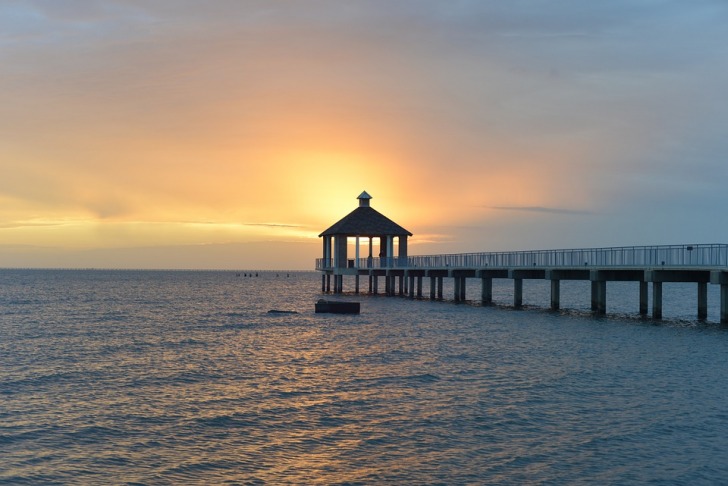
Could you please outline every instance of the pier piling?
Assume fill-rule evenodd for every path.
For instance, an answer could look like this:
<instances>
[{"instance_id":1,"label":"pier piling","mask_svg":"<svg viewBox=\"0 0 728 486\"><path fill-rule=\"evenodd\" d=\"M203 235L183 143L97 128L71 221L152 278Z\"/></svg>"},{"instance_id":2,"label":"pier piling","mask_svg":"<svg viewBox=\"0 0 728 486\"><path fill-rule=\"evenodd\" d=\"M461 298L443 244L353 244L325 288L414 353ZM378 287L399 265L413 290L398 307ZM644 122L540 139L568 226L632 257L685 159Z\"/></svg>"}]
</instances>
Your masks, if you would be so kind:
<instances>
[{"instance_id":1,"label":"pier piling","mask_svg":"<svg viewBox=\"0 0 728 486\"><path fill-rule=\"evenodd\" d=\"M523 302L523 279L519 278L513 278L514 288L514 307L517 309L521 309Z\"/></svg>"},{"instance_id":2,"label":"pier piling","mask_svg":"<svg viewBox=\"0 0 728 486\"><path fill-rule=\"evenodd\" d=\"M653 282L653 294L652 319L662 319L662 282Z\"/></svg>"},{"instance_id":3,"label":"pier piling","mask_svg":"<svg viewBox=\"0 0 728 486\"><path fill-rule=\"evenodd\" d=\"M698 315L698 319L703 320L707 319L708 315L708 287L707 282L697 282Z\"/></svg>"},{"instance_id":4,"label":"pier piling","mask_svg":"<svg viewBox=\"0 0 728 486\"><path fill-rule=\"evenodd\" d=\"M560 280L552 279L551 282L551 309L555 311L560 309Z\"/></svg>"},{"instance_id":5,"label":"pier piling","mask_svg":"<svg viewBox=\"0 0 728 486\"><path fill-rule=\"evenodd\" d=\"M481 284L482 285L481 292L481 305L487 306L492 305L493 295L492 289L493 283L493 278L481 277Z\"/></svg>"},{"instance_id":6,"label":"pier piling","mask_svg":"<svg viewBox=\"0 0 728 486\"><path fill-rule=\"evenodd\" d=\"M639 311L640 315L646 315L648 312L648 304L649 300L648 293L648 282L644 281L639 281Z\"/></svg>"}]
</instances>

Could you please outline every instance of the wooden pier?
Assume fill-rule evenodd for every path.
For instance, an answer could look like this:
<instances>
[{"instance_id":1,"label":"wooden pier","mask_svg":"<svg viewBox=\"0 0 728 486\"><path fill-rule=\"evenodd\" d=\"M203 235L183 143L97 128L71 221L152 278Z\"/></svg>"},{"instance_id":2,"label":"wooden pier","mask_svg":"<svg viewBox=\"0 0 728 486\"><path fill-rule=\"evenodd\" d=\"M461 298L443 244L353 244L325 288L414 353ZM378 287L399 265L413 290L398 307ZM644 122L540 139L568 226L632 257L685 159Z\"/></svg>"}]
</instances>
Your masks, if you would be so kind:
<instances>
[{"instance_id":1,"label":"wooden pier","mask_svg":"<svg viewBox=\"0 0 728 486\"><path fill-rule=\"evenodd\" d=\"M513 307L523 306L523 280L549 280L551 285L550 307L557 311L560 307L561 280L579 280L591 282L591 308L597 314L606 314L608 282L634 281L639 283L639 313L646 316L649 312L648 289L652 286L651 316L661 320L663 307L663 284L676 282L697 284L697 319L706 319L708 312L708 284L720 285L720 322L728 325L728 244L695 244L501 252L408 256L406 242L411 233L369 207L370 196L364 192L360 198L360 208L368 209L353 212L320 235L324 238L324 257L316 260L316 270L322 271L322 292L343 293L343 277L354 277L354 293L361 292L360 279L367 278L369 294L380 294L379 282L383 280L382 294L423 298L423 279L429 279L429 299L443 299L443 279L453 279L454 301L465 301L467 279L481 279L481 304L492 305L493 279L510 279L513 283ZM360 258L360 238L368 240L368 257ZM349 260L347 250L350 240L354 241L357 257ZM372 257L375 240L380 244L379 257ZM398 257L393 254L395 237L400 239Z\"/></svg>"}]
</instances>

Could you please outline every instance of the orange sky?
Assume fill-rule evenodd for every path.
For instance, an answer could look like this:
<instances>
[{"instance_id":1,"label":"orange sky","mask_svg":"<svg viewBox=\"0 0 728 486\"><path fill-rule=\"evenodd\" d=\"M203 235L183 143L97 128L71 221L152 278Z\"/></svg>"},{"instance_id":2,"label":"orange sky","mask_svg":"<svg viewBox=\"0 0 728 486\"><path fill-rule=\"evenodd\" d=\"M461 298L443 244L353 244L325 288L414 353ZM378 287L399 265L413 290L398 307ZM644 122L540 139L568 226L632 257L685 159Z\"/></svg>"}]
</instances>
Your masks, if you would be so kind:
<instances>
[{"instance_id":1,"label":"orange sky","mask_svg":"<svg viewBox=\"0 0 728 486\"><path fill-rule=\"evenodd\" d=\"M727 241L725 225L715 225L727 201L720 181L728 175L724 127L728 108L724 92L728 10L721 2L668 2L661 9L631 6L629 2L589 7L565 0L547 10L538 2L506 6L502 3L380 2L189 2L119 0L88 2L11 2L0 6L0 64L0 267L267 268L309 269L321 251L318 234L357 206L356 196L364 189L374 197L371 205L414 233L410 253L421 253Z\"/></svg>"}]
</instances>

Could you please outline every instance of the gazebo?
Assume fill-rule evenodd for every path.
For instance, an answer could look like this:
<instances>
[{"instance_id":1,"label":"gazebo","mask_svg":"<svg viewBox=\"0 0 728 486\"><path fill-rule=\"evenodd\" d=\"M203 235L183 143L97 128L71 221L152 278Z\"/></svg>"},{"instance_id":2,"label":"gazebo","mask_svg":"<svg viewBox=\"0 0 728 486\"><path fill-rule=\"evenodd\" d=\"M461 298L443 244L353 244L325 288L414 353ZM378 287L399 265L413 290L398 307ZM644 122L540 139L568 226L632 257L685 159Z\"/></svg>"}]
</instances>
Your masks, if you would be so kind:
<instances>
[{"instance_id":1,"label":"gazebo","mask_svg":"<svg viewBox=\"0 0 728 486\"><path fill-rule=\"evenodd\" d=\"M378 268L388 268L405 266L407 254L407 238L413 234L377 211L370 206L371 196L365 191L358 196L359 206L319 235L323 240L323 256L316 268L324 272L324 286L327 290L330 276L334 274L334 293L341 293L343 286L343 275L356 275L357 291L359 274L370 274L369 269ZM361 258L360 242L361 238L368 238L368 257ZM355 258L348 258L348 238L355 238ZM373 253L374 238L378 238L379 248L378 256L375 260ZM394 256L395 238L398 246L398 254Z\"/></svg>"}]
</instances>

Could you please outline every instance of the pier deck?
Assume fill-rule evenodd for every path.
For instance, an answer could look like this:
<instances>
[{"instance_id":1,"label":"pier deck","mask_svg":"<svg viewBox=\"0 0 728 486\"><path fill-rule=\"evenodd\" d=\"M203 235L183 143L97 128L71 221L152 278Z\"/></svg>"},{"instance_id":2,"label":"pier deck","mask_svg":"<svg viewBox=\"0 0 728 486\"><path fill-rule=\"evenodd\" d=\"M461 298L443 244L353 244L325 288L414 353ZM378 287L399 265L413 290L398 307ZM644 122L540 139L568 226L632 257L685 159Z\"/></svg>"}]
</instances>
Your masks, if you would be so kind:
<instances>
[{"instance_id":1,"label":"pier deck","mask_svg":"<svg viewBox=\"0 0 728 486\"><path fill-rule=\"evenodd\" d=\"M492 304L492 282L494 278L513 280L513 306L519 308L523 303L523 280L534 279L551 281L551 309L560 308L560 281L565 280L580 280L591 281L591 306L596 314L605 314L607 307L607 283L613 281L639 281L640 305L639 312L645 316L648 312L648 285L652 285L652 318L662 319L662 283L677 282L695 283L697 287L697 315L700 320L707 317L707 283L720 285L720 319L722 324L728 324L728 244L617 247L606 248L477 253L411 256L402 258L369 258L348 260L346 267L335 267L332 259L317 259L315 268L322 272L322 291L330 292L330 278L333 274L341 281L344 276L354 276L356 293L360 291L359 281L361 276L368 277L370 293L377 294L379 276L384 278L384 294L389 295L405 295L422 298L422 278L430 278L430 299L443 299L443 278L453 278L455 301L465 301L467 279L482 279L482 305ZM340 284L334 293L343 291Z\"/></svg>"}]
</instances>

